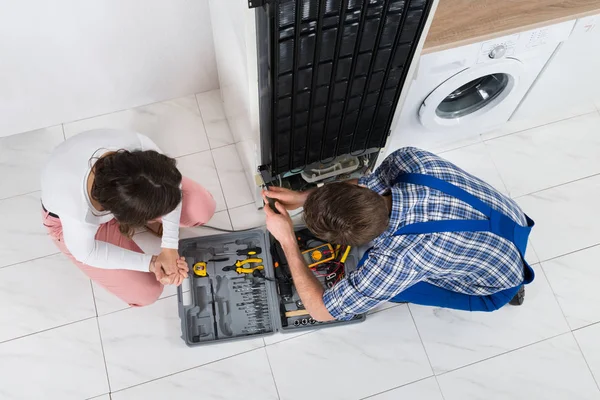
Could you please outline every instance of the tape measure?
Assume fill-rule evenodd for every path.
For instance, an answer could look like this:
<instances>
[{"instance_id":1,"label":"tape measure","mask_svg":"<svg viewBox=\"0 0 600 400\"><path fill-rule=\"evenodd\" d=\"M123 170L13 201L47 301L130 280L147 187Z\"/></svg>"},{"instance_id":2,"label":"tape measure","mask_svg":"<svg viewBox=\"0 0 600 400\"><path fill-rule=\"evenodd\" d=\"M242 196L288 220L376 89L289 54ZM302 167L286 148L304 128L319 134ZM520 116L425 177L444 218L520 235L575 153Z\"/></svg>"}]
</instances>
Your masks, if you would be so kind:
<instances>
[{"instance_id":1,"label":"tape measure","mask_svg":"<svg viewBox=\"0 0 600 400\"><path fill-rule=\"evenodd\" d=\"M207 275L207 263L205 262L198 262L193 265L193 271L195 275L202 277L206 277Z\"/></svg>"}]
</instances>

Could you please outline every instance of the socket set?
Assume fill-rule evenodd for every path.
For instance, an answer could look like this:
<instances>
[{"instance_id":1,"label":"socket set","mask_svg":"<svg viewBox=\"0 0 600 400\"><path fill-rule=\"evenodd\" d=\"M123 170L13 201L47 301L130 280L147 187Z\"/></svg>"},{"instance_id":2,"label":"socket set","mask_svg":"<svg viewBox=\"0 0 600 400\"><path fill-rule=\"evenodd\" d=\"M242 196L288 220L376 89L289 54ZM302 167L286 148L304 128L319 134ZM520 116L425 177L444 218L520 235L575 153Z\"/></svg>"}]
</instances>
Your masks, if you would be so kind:
<instances>
[{"instance_id":1,"label":"socket set","mask_svg":"<svg viewBox=\"0 0 600 400\"><path fill-rule=\"evenodd\" d=\"M318 322L308 315L296 290L281 247L264 229L180 240L180 253L186 260L189 266L190 292L183 293L181 285L178 289L179 311L183 339L189 347L266 335L279 331L286 332L302 329L311 329L363 321L364 315L357 316L351 321ZM297 232L302 250L315 249L310 257L318 258L314 251L325 251L325 261L330 259L323 242L306 237L306 229L298 227ZM343 271L337 271L338 279L356 268L359 256L353 251L347 251ZM326 288L328 274L322 273L322 265L311 269Z\"/></svg>"}]
</instances>

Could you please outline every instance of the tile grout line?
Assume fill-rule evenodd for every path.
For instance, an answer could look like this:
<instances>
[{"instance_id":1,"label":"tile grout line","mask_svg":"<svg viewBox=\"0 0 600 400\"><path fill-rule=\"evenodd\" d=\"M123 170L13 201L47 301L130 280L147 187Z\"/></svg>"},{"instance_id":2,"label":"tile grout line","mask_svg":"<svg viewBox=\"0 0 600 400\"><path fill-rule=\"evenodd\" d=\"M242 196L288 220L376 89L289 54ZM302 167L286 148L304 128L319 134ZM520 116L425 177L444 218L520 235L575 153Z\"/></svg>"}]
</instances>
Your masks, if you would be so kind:
<instances>
[{"instance_id":1,"label":"tile grout line","mask_svg":"<svg viewBox=\"0 0 600 400\"><path fill-rule=\"evenodd\" d=\"M597 322L593 322L584 326L579 327L574 329L571 329L571 332L575 332L590 327L600 324L600 321L595 321Z\"/></svg>"},{"instance_id":2,"label":"tile grout line","mask_svg":"<svg viewBox=\"0 0 600 400\"><path fill-rule=\"evenodd\" d=\"M281 343L295 339L301 337L311 334L316 332L317 330L316 329L308 332L304 332L292 337L286 338L279 341L267 344L265 341L265 347L267 347L277 345L280 343ZM284 335L286 334L281 333Z\"/></svg>"},{"instance_id":3,"label":"tile grout line","mask_svg":"<svg viewBox=\"0 0 600 400\"><path fill-rule=\"evenodd\" d=\"M594 381L599 391L600 391L600 385L593 372L583 351L579 342L576 337L572 330L571 334L581 354L583 359L587 366L592 378Z\"/></svg>"},{"instance_id":4,"label":"tile grout line","mask_svg":"<svg viewBox=\"0 0 600 400\"><path fill-rule=\"evenodd\" d=\"M127 306L126 307L106 313L97 316L100 318L117 313L123 311L130 310L136 307ZM163 300L171 298L177 296L177 294L172 294L174 295L164 296L166 297L161 297L156 300L157 302ZM188 292L190 291L185 291Z\"/></svg>"},{"instance_id":5,"label":"tile grout line","mask_svg":"<svg viewBox=\"0 0 600 400\"><path fill-rule=\"evenodd\" d=\"M405 384L394 387L386 390L369 395L365 397L360 398L360 400L366 400L382 394L390 392L395 390L401 388L414 384L424 381L431 378L435 377L435 375L431 375L414 381L409 382Z\"/></svg>"},{"instance_id":6,"label":"tile grout line","mask_svg":"<svg viewBox=\"0 0 600 400\"><path fill-rule=\"evenodd\" d=\"M130 386L125 387L111 392L111 394L121 392L129 389L147 384L153 382L157 381L180 374L186 372L209 365L225 360L241 355L255 351L256 351L265 347L260 345L260 347L240 352L235 354L202 364L198 365L178 371L159 377Z\"/></svg>"},{"instance_id":7,"label":"tile grout line","mask_svg":"<svg viewBox=\"0 0 600 400\"><path fill-rule=\"evenodd\" d=\"M209 146L209 150L219 149L220 148L233 144L235 145L235 141L234 143L227 144L220 146L213 147L210 140L206 126L207 123L200 107L198 99L197 94L194 94L194 96L197 106L202 122ZM211 123L216 122L225 121L227 124L229 132L231 133L231 130L228 121L227 117L215 121L211 121ZM214 89L217 90L221 90L219 89ZM207 92L203 92L201 93L205 93ZM233 133L232 136L233 138Z\"/></svg>"},{"instance_id":8,"label":"tile grout line","mask_svg":"<svg viewBox=\"0 0 600 400\"><path fill-rule=\"evenodd\" d=\"M551 282L546 273L543 265L541 261L537 264L539 265L543 275L550 288L553 295L553 297L561 312L566 323L569 328L569 329L572 333L573 330L568 320L559 300L558 299L556 292L555 292Z\"/></svg>"},{"instance_id":9,"label":"tile grout line","mask_svg":"<svg viewBox=\"0 0 600 400\"><path fill-rule=\"evenodd\" d=\"M210 150L214 150L219 149L226 146L235 145L235 139L233 143L225 144L221 146L217 146L213 147L212 142L211 144L210 139L208 136L208 129L205 128L207 123L204 119L204 115L202 113L202 108L200 108L200 102L198 102L198 94L202 93L198 93L193 95L196 100L196 104L198 107L198 111L200 114L200 118L202 121L202 126L206 135L206 139L208 142L208 146ZM223 121L227 124L227 128L231 134L231 138L233 139L233 134L229 125L229 121L226 116L225 118L209 122L211 123ZM209 90L208 92L201 92L204 93L212 92L213 90ZM221 99L221 104L223 104L223 99ZM214 90L220 90L220 88ZM223 115L225 112L223 109ZM219 97L221 97L220 94L219 92Z\"/></svg>"},{"instance_id":10,"label":"tile grout line","mask_svg":"<svg viewBox=\"0 0 600 400\"><path fill-rule=\"evenodd\" d=\"M296 339L296 338L304 336L318 332L320 330L317 328L313 330L310 330L312 331L302 333L292 337L286 338L276 342L268 344L265 343L266 346L273 346L283 342ZM380 310L375 311L369 314L367 314L367 316L376 314L385 311L389 310L396 307L401 306L401 304L396 304L396 305Z\"/></svg>"},{"instance_id":11,"label":"tile grout line","mask_svg":"<svg viewBox=\"0 0 600 400\"><path fill-rule=\"evenodd\" d=\"M229 209L226 197L223 190L223 186L221 180L216 164L212 150L220 148L227 146L228 145L221 146L214 148L213 147L208 136L208 132L206 128L206 123L199 103L197 94L194 94L194 98L207 140L209 147L209 149L198 152L187 154L175 158L180 158L196 154L205 152L209 152L215 168L215 172L217 176L219 182L221 193L223 197L225 204L225 210L220 211L228 211ZM234 225L232 224L231 217L228 212L229 218L232 230ZM204 91L200 93L205 93Z\"/></svg>"},{"instance_id":12,"label":"tile grout line","mask_svg":"<svg viewBox=\"0 0 600 400\"><path fill-rule=\"evenodd\" d=\"M600 109L596 110L598 111L588 112L546 123L519 130L505 134L486 139L483 135L489 132L485 132L475 135L479 137L479 141L474 143L467 144L448 149L444 149L443 151L433 151L433 153L442 156L443 154L462 149L479 144L480 143L485 145L487 141L488 142L514 135L520 133L550 125L557 123L584 116L590 115L596 113L600 114Z\"/></svg>"},{"instance_id":13,"label":"tile grout line","mask_svg":"<svg viewBox=\"0 0 600 400\"><path fill-rule=\"evenodd\" d=\"M111 386L107 363L106 358L102 336L101 330L98 317L96 317L96 325L97 325L100 342L102 353L105 369L106 377L108 385L109 391L109 396L112 391Z\"/></svg>"},{"instance_id":14,"label":"tile grout line","mask_svg":"<svg viewBox=\"0 0 600 400\"><path fill-rule=\"evenodd\" d=\"M418 335L420 341L429 363L432 372L435 376L435 373L431 360L427 351L415 319L409 304L407 302L406 306L409 313L413 322L413 324Z\"/></svg>"},{"instance_id":15,"label":"tile grout line","mask_svg":"<svg viewBox=\"0 0 600 400\"><path fill-rule=\"evenodd\" d=\"M63 136L66 141L66 133L64 127L66 125L95 118L117 113L125 111L133 110L138 108L145 107L157 104L165 103L171 101L190 96L194 96L195 100L199 107L197 100L197 95L207 93L218 89L211 89L211 90L174 97L163 100L150 103L146 103L139 105L127 108L90 116L74 120L66 121L59 123L51 125L33 129L11 133L9 136L14 136L31 132L39 130L48 129L62 124Z\"/></svg>"},{"instance_id":16,"label":"tile grout line","mask_svg":"<svg viewBox=\"0 0 600 400\"><path fill-rule=\"evenodd\" d=\"M144 107L150 106L152 105L165 103L190 96L194 96L197 102L196 94L202 94L213 90L209 90L204 92L194 93L179 96L159 101L156 101L151 103L147 103L127 108L123 109L116 110L109 112L96 115L74 120L64 122L61 124L66 125L95 118L126 111L133 110ZM19 132L22 133L27 133L25 132Z\"/></svg>"},{"instance_id":17,"label":"tile grout line","mask_svg":"<svg viewBox=\"0 0 600 400\"><path fill-rule=\"evenodd\" d=\"M211 158L215 167L215 172L216 172L220 187L222 193L226 208L228 210L230 209L228 203L228 201L225 195L223 188L222 181L220 176L219 171L216 164L213 152L211 151ZM233 225L232 228L233 230Z\"/></svg>"},{"instance_id":18,"label":"tile grout line","mask_svg":"<svg viewBox=\"0 0 600 400\"><path fill-rule=\"evenodd\" d=\"M223 148L231 146L235 154L235 159L239 164L241 168L241 173L244 182L243 186L247 189L249 194L250 194L251 200L250 202L245 204L234 207L231 207L232 209L244 206L250 204L254 204L253 186L250 185L246 176L244 165L239 154L238 149L237 143L233 143L225 146L219 147L219 149L223 149ZM219 179L221 179L219 173L217 167L217 174L219 175ZM214 152L213 154L213 161L214 159ZM216 160L215 165L216 167ZM224 189L223 192L224 195ZM229 210L229 205L228 208Z\"/></svg>"},{"instance_id":19,"label":"tile grout line","mask_svg":"<svg viewBox=\"0 0 600 400\"><path fill-rule=\"evenodd\" d=\"M34 332L9 339L2 341L0 341L0 345L2 345L13 341L18 340L36 335L42 333L69 326L75 324L97 318L96 316L92 316L90 317L89 317L74 321L59 325L44 329Z\"/></svg>"},{"instance_id":20,"label":"tile grout line","mask_svg":"<svg viewBox=\"0 0 600 400\"><path fill-rule=\"evenodd\" d=\"M235 229L233 225L233 219L232 221L231 215L229 211L229 209L227 209L226 212L227 212L228 220L229 220L232 231L235 231Z\"/></svg>"},{"instance_id":21,"label":"tile grout line","mask_svg":"<svg viewBox=\"0 0 600 400\"><path fill-rule=\"evenodd\" d=\"M266 345L264 348L264 350L268 363L270 369L273 382L277 395L278 399L281 399L281 397L277 384L274 374L269 355L267 349ZM264 342L264 337L263 339L263 344Z\"/></svg>"},{"instance_id":22,"label":"tile grout line","mask_svg":"<svg viewBox=\"0 0 600 400\"><path fill-rule=\"evenodd\" d=\"M249 205L254 204L254 202L251 202L238 206L230 208L227 209L229 210L233 210L241 208Z\"/></svg>"},{"instance_id":23,"label":"tile grout line","mask_svg":"<svg viewBox=\"0 0 600 400\"><path fill-rule=\"evenodd\" d=\"M438 151L425 149L425 150L430 152L441 157L443 157L444 154L463 149L480 144L483 144L483 140L481 136L481 134L477 134L475 137L479 136L479 140L466 144L458 145L457 147L453 147L451 148Z\"/></svg>"},{"instance_id":24,"label":"tile grout line","mask_svg":"<svg viewBox=\"0 0 600 400\"><path fill-rule=\"evenodd\" d=\"M487 139L482 136L482 141L485 142L503 138L514 135L520 133L539 128L558 123L576 118L589 115L596 113L596 110L591 112L587 112L553 121L530 127L524 129L520 129L516 131L501 135ZM506 121L509 122L511 121ZM486 133L488 132L483 132Z\"/></svg>"},{"instance_id":25,"label":"tile grout line","mask_svg":"<svg viewBox=\"0 0 600 400\"><path fill-rule=\"evenodd\" d=\"M206 128L205 118L204 117L200 106L199 103L197 94L194 94L194 99L197 106L197 109L201 119L204 131L206 136L207 142L209 146L209 150L213 149L211 144L210 139L208 136L208 132ZM213 159L213 165L214 163L214 157ZM216 164L215 166L215 172L216 170Z\"/></svg>"},{"instance_id":26,"label":"tile grout line","mask_svg":"<svg viewBox=\"0 0 600 400\"><path fill-rule=\"evenodd\" d=\"M41 193L41 191L40 189L32 191L23 193L22 193L6 197L0 198L0 202L6 200L14 199L15 198L24 196L31 195L35 193Z\"/></svg>"},{"instance_id":27,"label":"tile grout line","mask_svg":"<svg viewBox=\"0 0 600 400\"><path fill-rule=\"evenodd\" d=\"M178 159L196 155L200 155L202 153L211 152L212 149L209 148L209 149L202 150L190 153L183 154L178 156L172 158Z\"/></svg>"},{"instance_id":28,"label":"tile grout line","mask_svg":"<svg viewBox=\"0 0 600 400\"><path fill-rule=\"evenodd\" d=\"M97 319L99 315L98 314L97 304L96 302L95 293L92 280L90 278L89 280L90 286L92 294L93 302L94 300L94 305L96 316Z\"/></svg>"},{"instance_id":29,"label":"tile grout line","mask_svg":"<svg viewBox=\"0 0 600 400\"><path fill-rule=\"evenodd\" d=\"M436 377L448 374L480 363L512 353L543 342L551 340L564 335L573 334L570 330L569 331L557 334L550 337L539 340L507 351L479 360L463 365L462 366L444 371L438 374L434 373Z\"/></svg>"},{"instance_id":30,"label":"tile grout line","mask_svg":"<svg viewBox=\"0 0 600 400\"><path fill-rule=\"evenodd\" d=\"M542 189L512 197L510 197L514 200L533 195L552 189L553 189L564 186L569 185L569 184L600 176L600 172L585 176L566 182L565 182L558 184Z\"/></svg>"},{"instance_id":31,"label":"tile grout line","mask_svg":"<svg viewBox=\"0 0 600 400\"><path fill-rule=\"evenodd\" d=\"M95 396L84 399L87 400L92 400L97 399L103 396L109 396L109 400L110 398L111 400L110 393L105 393Z\"/></svg>"},{"instance_id":32,"label":"tile grout line","mask_svg":"<svg viewBox=\"0 0 600 400\"><path fill-rule=\"evenodd\" d=\"M574 254L578 252L590 249L595 247L600 246L600 242L597 242L597 243L581 248L567 252L567 253L562 254L542 260L540 259L537 264L541 264L541 263L550 261L555 260L559 258Z\"/></svg>"},{"instance_id":33,"label":"tile grout line","mask_svg":"<svg viewBox=\"0 0 600 400\"><path fill-rule=\"evenodd\" d=\"M61 125L62 133L63 133L63 137L64 141L68 140L66 138L66 134L64 126L64 123L59 124Z\"/></svg>"},{"instance_id":34,"label":"tile grout line","mask_svg":"<svg viewBox=\"0 0 600 400\"><path fill-rule=\"evenodd\" d=\"M224 147L229 146L236 145L236 143L228 143L230 144L226 144L218 146L211 148L211 150L215 150L220 149Z\"/></svg>"},{"instance_id":35,"label":"tile grout line","mask_svg":"<svg viewBox=\"0 0 600 400\"><path fill-rule=\"evenodd\" d=\"M483 144L483 145L487 155L500 179L504 187L507 197L511 198L509 189L503 176L498 166L489 150L488 146L485 141L481 143Z\"/></svg>"},{"instance_id":36,"label":"tile grout line","mask_svg":"<svg viewBox=\"0 0 600 400\"><path fill-rule=\"evenodd\" d=\"M33 261L39 260L45 258L57 255L62 254L60 251L58 252L52 253L34 258L22 261L20 261L16 263L0 266L0 270L4 268L12 267L15 266Z\"/></svg>"},{"instance_id":37,"label":"tile grout line","mask_svg":"<svg viewBox=\"0 0 600 400\"><path fill-rule=\"evenodd\" d=\"M440 392L440 394L442 398L442 400L445 400L445 396L441 387L441 384L439 382L438 377L434 375L435 379L435 381Z\"/></svg>"}]
</instances>

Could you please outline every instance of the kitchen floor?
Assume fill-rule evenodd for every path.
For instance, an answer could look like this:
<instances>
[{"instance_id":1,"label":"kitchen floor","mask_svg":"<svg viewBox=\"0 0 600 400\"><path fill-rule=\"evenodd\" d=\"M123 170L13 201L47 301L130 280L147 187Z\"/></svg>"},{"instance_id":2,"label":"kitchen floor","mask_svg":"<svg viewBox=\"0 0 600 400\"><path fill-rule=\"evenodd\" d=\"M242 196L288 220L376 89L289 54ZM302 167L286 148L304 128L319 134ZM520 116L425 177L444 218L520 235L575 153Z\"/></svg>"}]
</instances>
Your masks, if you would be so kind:
<instances>
[{"instance_id":1,"label":"kitchen floor","mask_svg":"<svg viewBox=\"0 0 600 400\"><path fill-rule=\"evenodd\" d=\"M262 212L256 210L216 91L136 108L0 139L0 316L0 399L186 399L395 399L450 400L483 399L600 399L600 267L600 113L593 111L558 122L499 137L489 136L476 144L443 153L445 157L513 197L536 222L528 255L538 277L528 288L523 307L506 307L492 314L470 313L409 305L385 304L370 314L365 323L299 334L280 335L190 349L181 341L176 291L169 286L159 301L149 307L132 309L94 284L58 252L46 234L40 218L39 170L44 160L55 145L81 131L102 127L134 129L151 137L167 153L178 158L182 172L205 186L215 197L218 210L210 224L227 229L242 229L263 224ZM157 248L157 239L143 232L135 237L143 249ZM186 236L211 233L207 228L184 232Z\"/></svg>"}]
</instances>

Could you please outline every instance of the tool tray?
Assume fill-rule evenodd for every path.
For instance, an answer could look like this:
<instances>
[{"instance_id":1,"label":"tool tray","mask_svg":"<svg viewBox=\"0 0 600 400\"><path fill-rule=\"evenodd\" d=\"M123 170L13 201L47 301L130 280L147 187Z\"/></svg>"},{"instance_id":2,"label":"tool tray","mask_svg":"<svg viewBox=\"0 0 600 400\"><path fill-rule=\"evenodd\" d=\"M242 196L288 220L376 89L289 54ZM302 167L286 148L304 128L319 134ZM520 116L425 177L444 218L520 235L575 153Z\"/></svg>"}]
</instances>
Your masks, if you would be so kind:
<instances>
[{"instance_id":1,"label":"tool tray","mask_svg":"<svg viewBox=\"0 0 600 400\"><path fill-rule=\"evenodd\" d=\"M349 321L318 322L310 317L304 309L290 276L286 260L271 251L277 244L270 234L264 229L256 229L248 231L186 239L180 241L179 251L189 265L190 291L182 292L182 286L178 287L178 303L183 339L188 346L195 346L268 335L277 332L294 332L300 330L330 327L344 324L361 322L366 319L366 315L358 315ZM357 248L353 247L348 253L341 272L347 274L356 269L359 260ZM261 258L263 263L250 263L242 265L242 268L254 268L262 264L265 268L254 273L238 273L235 269L236 260L242 261L248 258ZM238 251L243 251L250 247L260 247L262 253L250 256L234 254ZM206 262L206 276L198 276L193 269L194 265L200 262ZM313 271L325 288L333 283L328 280L333 274L323 274ZM273 253L279 261L277 272L274 265ZM304 227L296 227L297 231L305 231Z\"/></svg>"}]
</instances>

